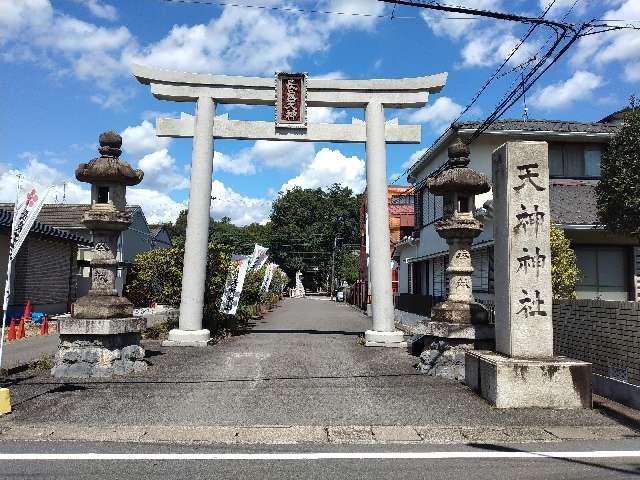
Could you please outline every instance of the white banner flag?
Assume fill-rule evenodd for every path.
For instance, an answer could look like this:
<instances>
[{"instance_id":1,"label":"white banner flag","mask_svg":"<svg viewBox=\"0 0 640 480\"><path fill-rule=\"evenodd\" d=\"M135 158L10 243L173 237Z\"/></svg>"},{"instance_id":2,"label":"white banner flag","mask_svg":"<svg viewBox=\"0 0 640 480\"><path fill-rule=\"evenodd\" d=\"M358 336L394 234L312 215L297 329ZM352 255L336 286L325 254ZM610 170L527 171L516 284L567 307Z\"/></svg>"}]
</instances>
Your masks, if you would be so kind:
<instances>
[{"instance_id":1,"label":"white banner flag","mask_svg":"<svg viewBox=\"0 0 640 480\"><path fill-rule=\"evenodd\" d=\"M252 254L248 264L248 271L259 270L266 262L268 258L268 248L262 246L258 244L255 244L253 254Z\"/></svg>"},{"instance_id":2,"label":"white banner flag","mask_svg":"<svg viewBox=\"0 0 640 480\"><path fill-rule=\"evenodd\" d=\"M275 268L278 266L273 263L269 263L266 269L260 289L260 293L264 293L268 292Z\"/></svg>"},{"instance_id":3,"label":"white banner flag","mask_svg":"<svg viewBox=\"0 0 640 480\"><path fill-rule=\"evenodd\" d=\"M238 307L243 286L248 268L249 260L249 256L233 255L232 262L225 285L219 312L231 315L235 315Z\"/></svg>"},{"instance_id":4,"label":"white banner flag","mask_svg":"<svg viewBox=\"0 0 640 480\"><path fill-rule=\"evenodd\" d=\"M43 205L46 197L51 187L43 189L35 186L30 186L27 188L18 190L17 201L14 208L11 235L9 242L9 251L7 269L7 274L4 292L2 326L0 336L0 366L1 364L4 339L4 332L10 292L12 264L25 240Z\"/></svg>"}]
</instances>

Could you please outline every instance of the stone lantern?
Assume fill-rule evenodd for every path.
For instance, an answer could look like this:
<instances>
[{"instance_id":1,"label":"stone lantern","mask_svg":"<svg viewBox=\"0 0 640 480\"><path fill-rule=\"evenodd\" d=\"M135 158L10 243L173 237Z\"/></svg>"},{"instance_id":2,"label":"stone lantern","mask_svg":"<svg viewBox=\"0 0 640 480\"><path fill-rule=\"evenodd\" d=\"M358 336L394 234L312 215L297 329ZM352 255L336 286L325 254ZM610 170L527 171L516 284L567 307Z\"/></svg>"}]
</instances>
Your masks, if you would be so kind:
<instances>
[{"instance_id":1,"label":"stone lantern","mask_svg":"<svg viewBox=\"0 0 640 480\"><path fill-rule=\"evenodd\" d=\"M91 205L81 221L91 233L94 246L91 261L91 286L88 294L75 301L71 318L62 318L59 325L60 345L53 371L54 376L75 378L79 377L108 376L145 370L144 351L139 345L144 319L133 316L133 306L129 300L118 294L115 284L118 270L117 248L119 236L132 222L131 216L126 209L126 187L136 185L142 181L143 172L132 168L128 163L120 160L122 140L119 134L109 131L99 135L100 157L79 165L76 171L76 179L91 184Z\"/></svg>"},{"instance_id":2,"label":"stone lantern","mask_svg":"<svg viewBox=\"0 0 640 480\"><path fill-rule=\"evenodd\" d=\"M471 275L473 271L470 252L471 243L482 232L483 224L474 217L475 195L488 192L490 188L488 179L483 175L469 168L469 146L459 140L448 148L449 161L447 169L427 182L427 187L432 194L443 196L443 218L435 224L435 229L441 238L446 240L449 247L449 264L447 270L449 277L449 292L447 300L433 307L432 312L432 320L454 323L483 323L488 320L485 308L474 301L472 293L472 282Z\"/></svg>"},{"instance_id":3,"label":"stone lantern","mask_svg":"<svg viewBox=\"0 0 640 480\"><path fill-rule=\"evenodd\" d=\"M472 292L472 277L473 269L471 260L470 247L474 239L482 232L483 224L474 217L475 196L490 191L489 180L483 175L469 168L469 147L459 140L448 148L449 161L446 170L435 177L428 180L427 187L432 194L443 196L443 218L435 224L435 229L440 236L446 240L449 247L449 264L446 271L449 277L449 292L446 300L434 306L431 310L431 318L421 326L424 343L424 349L420 357L419 370L427 374L459 380L464 379L464 360L466 351L479 348L494 348L494 327L488 324L488 312L484 306L475 302Z\"/></svg>"}]
</instances>

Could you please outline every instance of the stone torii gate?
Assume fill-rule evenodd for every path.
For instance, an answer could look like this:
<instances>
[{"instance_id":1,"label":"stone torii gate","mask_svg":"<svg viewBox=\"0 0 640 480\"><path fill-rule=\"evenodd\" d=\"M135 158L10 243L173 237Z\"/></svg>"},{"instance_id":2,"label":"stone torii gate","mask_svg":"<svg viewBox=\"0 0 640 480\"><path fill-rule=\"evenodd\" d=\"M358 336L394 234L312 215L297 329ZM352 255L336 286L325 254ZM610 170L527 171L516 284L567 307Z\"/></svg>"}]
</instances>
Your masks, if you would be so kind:
<instances>
[{"instance_id":1,"label":"stone torii gate","mask_svg":"<svg viewBox=\"0 0 640 480\"><path fill-rule=\"evenodd\" d=\"M418 108L425 105L430 92L439 92L446 83L447 73L423 77L398 79L342 80L308 79L305 74L279 73L273 78L196 74L134 66L132 71L139 82L150 86L152 93L157 99L196 103L196 117L183 114L180 119L163 118L157 119L157 135L169 137L193 137L192 163L179 323L179 328L171 331L167 344L179 346L205 346L210 337L210 332L202 328L202 322L212 181L213 139L283 140L309 142L341 142L366 143L366 175L367 179L372 313L372 328L364 334L368 346L402 346L403 333L395 330L390 265L389 219L387 198L386 143L421 143L421 129L419 125L399 125L396 119L385 123L384 108ZM353 120L351 124L306 124L306 106L319 107L365 108L365 121ZM276 122L230 120L227 115L215 118L216 103L276 106Z\"/></svg>"}]
</instances>

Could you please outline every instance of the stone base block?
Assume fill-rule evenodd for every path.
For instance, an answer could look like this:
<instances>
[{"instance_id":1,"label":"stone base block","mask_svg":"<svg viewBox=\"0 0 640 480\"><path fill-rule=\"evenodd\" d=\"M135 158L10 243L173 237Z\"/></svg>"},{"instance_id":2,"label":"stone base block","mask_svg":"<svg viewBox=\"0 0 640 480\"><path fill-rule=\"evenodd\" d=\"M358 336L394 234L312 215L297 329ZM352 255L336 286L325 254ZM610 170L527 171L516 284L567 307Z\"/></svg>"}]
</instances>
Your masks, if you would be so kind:
<instances>
[{"instance_id":1,"label":"stone base block","mask_svg":"<svg viewBox=\"0 0 640 480\"><path fill-rule=\"evenodd\" d=\"M453 324L444 322L425 322L423 331L427 333L422 337L423 349L420 355L420 360L416 366L419 372L431 376L439 376L453 380L462 381L465 377L465 354L476 349L486 350L495 348L494 331L494 325Z\"/></svg>"},{"instance_id":2,"label":"stone base block","mask_svg":"<svg viewBox=\"0 0 640 480\"><path fill-rule=\"evenodd\" d=\"M371 330L367 330L365 333L365 345L368 346L394 347L401 348L406 348L407 343L404 339L404 332L398 330L390 332L382 332Z\"/></svg>"},{"instance_id":3,"label":"stone base block","mask_svg":"<svg viewBox=\"0 0 640 480\"><path fill-rule=\"evenodd\" d=\"M592 364L563 357L533 358L513 358L489 351L467 351L465 362L465 383L487 400L498 408L512 408L535 407L561 409L592 408Z\"/></svg>"},{"instance_id":4,"label":"stone base block","mask_svg":"<svg viewBox=\"0 0 640 480\"><path fill-rule=\"evenodd\" d=\"M74 317L83 318L96 318L105 319L129 317L133 316L133 305L127 298L115 295L100 295L90 292L89 294L77 300L74 304Z\"/></svg>"},{"instance_id":5,"label":"stone base block","mask_svg":"<svg viewBox=\"0 0 640 480\"><path fill-rule=\"evenodd\" d=\"M55 365L52 370L52 376L59 378L76 378L107 377L147 371L147 364L144 360L145 350L139 345L140 333L125 333L110 335L60 335L60 345L55 360Z\"/></svg>"},{"instance_id":6,"label":"stone base block","mask_svg":"<svg viewBox=\"0 0 640 480\"><path fill-rule=\"evenodd\" d=\"M168 339L162 342L162 346L167 346L171 347L175 346L180 347L203 347L207 346L210 339L210 331L206 329L198 330L189 330L173 329L169 331Z\"/></svg>"},{"instance_id":7,"label":"stone base block","mask_svg":"<svg viewBox=\"0 0 640 480\"><path fill-rule=\"evenodd\" d=\"M61 317L59 324L59 333L62 335L109 335L131 333L141 333L145 328L147 320L143 317L130 317L102 319L92 319L69 317Z\"/></svg>"}]
</instances>

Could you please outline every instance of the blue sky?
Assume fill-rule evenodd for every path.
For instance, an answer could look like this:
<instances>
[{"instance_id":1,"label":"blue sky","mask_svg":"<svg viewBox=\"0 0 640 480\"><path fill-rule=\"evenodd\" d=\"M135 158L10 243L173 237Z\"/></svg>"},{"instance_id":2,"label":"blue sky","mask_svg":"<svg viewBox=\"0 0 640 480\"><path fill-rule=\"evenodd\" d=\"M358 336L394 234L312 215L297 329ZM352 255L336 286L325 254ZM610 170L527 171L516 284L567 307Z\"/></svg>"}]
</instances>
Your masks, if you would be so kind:
<instances>
[{"instance_id":1,"label":"blue sky","mask_svg":"<svg viewBox=\"0 0 640 480\"><path fill-rule=\"evenodd\" d=\"M96 138L102 130L113 129L124 134L124 159L145 171L144 183L128 192L129 203L141 204L151 222L172 220L187 203L191 139L157 139L154 128L156 115L193 114L193 104L158 101L129 74L132 63L193 72L269 76L280 70L306 71L311 76L343 78L398 78L449 72L447 86L421 109L386 112L388 117L423 125L421 145L390 145L387 151L389 178L402 173L419 151L429 146L458 114L525 32L524 26L492 20L472 20L449 14L442 15L408 7L393 7L373 0L237 0L240 7L153 0L0 0L0 29L1 107L0 201L14 199L17 172L29 180L57 186L50 200L62 200L62 185L66 183L66 202L87 202L88 188L74 179L75 166L96 156ZM338 181L360 192L364 187L364 145L215 141L212 216L219 218L226 214L237 224L266 220L274 194L291 186L322 187ZM629 95L640 91L640 31L629 30L585 37L527 94L529 117L595 121L627 104ZM579 0L571 10L574 0L556 0L548 16L578 23L592 18L633 21L640 25L639 0ZM550 0L461 0L453 3L538 16ZM497 81L463 119L476 119L488 114L516 77L513 72ZM534 56L551 35L542 27L518 50L507 70ZM347 123L354 117L363 118L360 110L323 108L309 112L312 121ZM271 108L220 107L217 112L238 119L271 119ZM344 14L317 14L286 11L290 8L339 12ZM524 104L518 103L506 117L521 118Z\"/></svg>"}]
</instances>

